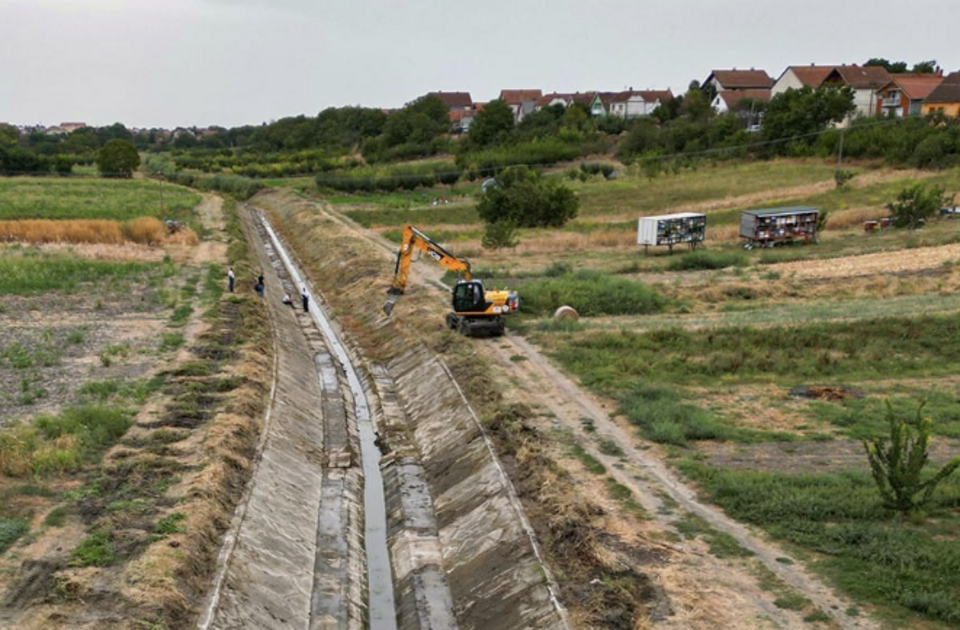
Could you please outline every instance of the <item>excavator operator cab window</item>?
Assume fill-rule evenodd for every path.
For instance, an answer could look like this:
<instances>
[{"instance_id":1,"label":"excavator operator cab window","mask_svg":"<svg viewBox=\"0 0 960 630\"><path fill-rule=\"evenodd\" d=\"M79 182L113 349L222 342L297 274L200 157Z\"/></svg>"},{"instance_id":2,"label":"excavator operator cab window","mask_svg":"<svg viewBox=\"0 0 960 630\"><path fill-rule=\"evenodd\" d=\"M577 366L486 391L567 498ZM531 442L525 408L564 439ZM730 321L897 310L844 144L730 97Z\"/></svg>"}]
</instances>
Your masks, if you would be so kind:
<instances>
[{"instance_id":1,"label":"excavator operator cab window","mask_svg":"<svg viewBox=\"0 0 960 630\"><path fill-rule=\"evenodd\" d=\"M454 288L453 299L453 308L455 312L484 311L486 307L483 287L480 282L473 281L459 282Z\"/></svg>"}]
</instances>

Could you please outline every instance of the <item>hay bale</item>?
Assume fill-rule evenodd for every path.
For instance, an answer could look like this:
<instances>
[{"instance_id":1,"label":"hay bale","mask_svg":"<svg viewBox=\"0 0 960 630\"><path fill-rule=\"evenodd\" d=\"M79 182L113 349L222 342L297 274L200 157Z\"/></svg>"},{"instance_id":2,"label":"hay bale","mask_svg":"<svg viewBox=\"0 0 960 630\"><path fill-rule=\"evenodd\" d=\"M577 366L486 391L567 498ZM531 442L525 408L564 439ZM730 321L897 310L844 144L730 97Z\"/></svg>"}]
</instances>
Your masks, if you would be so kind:
<instances>
[{"instance_id":1,"label":"hay bale","mask_svg":"<svg viewBox=\"0 0 960 630\"><path fill-rule=\"evenodd\" d=\"M571 307L566 305L563 305L556 310L553 315L553 319L558 320L570 320L579 321L579 315L577 311Z\"/></svg>"}]
</instances>

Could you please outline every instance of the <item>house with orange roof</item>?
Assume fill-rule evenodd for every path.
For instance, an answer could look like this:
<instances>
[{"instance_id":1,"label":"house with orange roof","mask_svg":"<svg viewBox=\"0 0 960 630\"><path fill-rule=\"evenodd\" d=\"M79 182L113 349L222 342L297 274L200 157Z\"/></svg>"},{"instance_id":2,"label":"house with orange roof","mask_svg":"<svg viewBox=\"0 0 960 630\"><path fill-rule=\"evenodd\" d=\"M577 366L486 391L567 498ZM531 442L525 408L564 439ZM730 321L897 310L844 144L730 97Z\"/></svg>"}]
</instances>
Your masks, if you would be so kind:
<instances>
[{"instance_id":1,"label":"house with orange roof","mask_svg":"<svg viewBox=\"0 0 960 630\"><path fill-rule=\"evenodd\" d=\"M501 90L499 98L508 104L513 111L515 123L520 123L525 116L535 111L537 102L543 95L541 89L505 89Z\"/></svg>"},{"instance_id":2,"label":"house with orange roof","mask_svg":"<svg viewBox=\"0 0 960 630\"><path fill-rule=\"evenodd\" d=\"M851 65L844 65L834 68L823 81L822 86L846 86L852 88L854 95L854 101L855 109L852 115L865 117L874 115L876 110L877 90L890 82L892 76L883 66L861 66L855 64ZM842 126L847 124L849 120L844 122Z\"/></svg>"},{"instance_id":3,"label":"house with orange roof","mask_svg":"<svg viewBox=\"0 0 960 630\"><path fill-rule=\"evenodd\" d=\"M752 68L748 70L739 70L735 68L730 70L713 70L702 84L701 89L711 85L717 93L726 91L751 90L763 89L770 90L774 83L766 71Z\"/></svg>"},{"instance_id":4,"label":"house with orange roof","mask_svg":"<svg viewBox=\"0 0 960 630\"><path fill-rule=\"evenodd\" d=\"M701 85L701 89L706 90L712 88L715 95L710 105L717 111L722 113L730 110L738 101L748 98L769 102L771 89L774 83L766 71L752 68L748 70L739 70L735 68L730 70L714 70ZM741 93L739 97L735 93Z\"/></svg>"},{"instance_id":5,"label":"house with orange roof","mask_svg":"<svg viewBox=\"0 0 960 630\"><path fill-rule=\"evenodd\" d=\"M807 66L789 66L778 78L771 89L771 98L790 89L800 89L804 87L808 87L815 90L821 86L829 74L839 66L831 65L815 65L811 64Z\"/></svg>"},{"instance_id":6,"label":"house with orange roof","mask_svg":"<svg viewBox=\"0 0 960 630\"><path fill-rule=\"evenodd\" d=\"M921 111L923 115L938 113L954 117L960 117L960 72L953 72L942 79L941 83L931 91L922 104Z\"/></svg>"},{"instance_id":7,"label":"house with orange roof","mask_svg":"<svg viewBox=\"0 0 960 630\"><path fill-rule=\"evenodd\" d=\"M943 80L942 71L936 73L906 74L892 74L889 82L878 89L876 95L876 114L900 118L908 116L917 116L921 114L923 102Z\"/></svg>"}]
</instances>

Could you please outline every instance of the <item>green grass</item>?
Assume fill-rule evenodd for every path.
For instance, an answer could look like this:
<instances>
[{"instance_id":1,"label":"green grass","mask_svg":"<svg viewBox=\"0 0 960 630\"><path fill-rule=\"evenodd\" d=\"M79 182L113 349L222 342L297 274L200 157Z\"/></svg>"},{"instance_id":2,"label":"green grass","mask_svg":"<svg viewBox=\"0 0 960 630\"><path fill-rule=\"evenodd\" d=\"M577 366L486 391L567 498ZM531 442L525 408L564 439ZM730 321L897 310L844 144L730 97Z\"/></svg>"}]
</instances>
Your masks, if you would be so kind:
<instances>
[{"instance_id":1,"label":"green grass","mask_svg":"<svg viewBox=\"0 0 960 630\"><path fill-rule=\"evenodd\" d=\"M953 316L928 315L913 318L893 317L847 322L814 322L807 325L758 327L738 326L700 330L673 328L640 332L625 329L615 332L601 332L554 340L554 356L591 386L608 392L627 389L637 380L682 383L709 383L721 378L728 384L775 380L787 383L815 380L826 381L949 375L960 369L960 347L954 341L960 333L960 320Z\"/></svg>"},{"instance_id":2,"label":"green grass","mask_svg":"<svg viewBox=\"0 0 960 630\"><path fill-rule=\"evenodd\" d=\"M90 457L102 452L117 442L133 423L130 413L126 410L96 405L65 408L59 415L38 415L34 422L43 439L53 441L62 436L74 436L84 456Z\"/></svg>"},{"instance_id":3,"label":"green grass","mask_svg":"<svg viewBox=\"0 0 960 630\"><path fill-rule=\"evenodd\" d=\"M652 180L636 173L621 173L615 181L591 180L581 185L573 184L581 199L580 217L585 218L630 212L636 212L639 216L652 215L670 211L681 205L754 193L780 188L832 181L836 166L827 163L817 164L786 161L736 163L725 163L719 166L707 166L693 170L685 170L675 175L663 175ZM710 223L714 225L712 213Z\"/></svg>"},{"instance_id":4,"label":"green grass","mask_svg":"<svg viewBox=\"0 0 960 630\"><path fill-rule=\"evenodd\" d=\"M611 477L606 477L604 481L608 494L624 508L629 513L640 518L644 518L647 516L645 511L641 505L636 501L630 488L620 483Z\"/></svg>"},{"instance_id":5,"label":"green grass","mask_svg":"<svg viewBox=\"0 0 960 630\"><path fill-rule=\"evenodd\" d=\"M43 524L47 527L62 527L65 523L70 511L66 506L59 506L49 511L44 519Z\"/></svg>"},{"instance_id":6,"label":"green grass","mask_svg":"<svg viewBox=\"0 0 960 630\"><path fill-rule=\"evenodd\" d=\"M707 270L720 269L731 267L745 267L750 264L750 260L743 252L707 251L693 251L670 260L666 268L671 271L682 271L703 269Z\"/></svg>"},{"instance_id":7,"label":"green grass","mask_svg":"<svg viewBox=\"0 0 960 630\"><path fill-rule=\"evenodd\" d=\"M29 531L29 523L24 519L10 519L0 518L0 555L8 549L20 538Z\"/></svg>"},{"instance_id":8,"label":"green grass","mask_svg":"<svg viewBox=\"0 0 960 630\"><path fill-rule=\"evenodd\" d=\"M597 459L588 453L578 444L574 444L571 448L572 455L578 459L591 474L605 474L606 470L603 464Z\"/></svg>"},{"instance_id":9,"label":"green grass","mask_svg":"<svg viewBox=\"0 0 960 630\"><path fill-rule=\"evenodd\" d=\"M113 180L90 178L0 178L0 202L4 219L105 219L123 221L144 216L185 221L191 217L193 209L201 200L200 195L190 189L167 185L162 188L162 208L159 188L156 182L137 180Z\"/></svg>"},{"instance_id":10,"label":"green grass","mask_svg":"<svg viewBox=\"0 0 960 630\"><path fill-rule=\"evenodd\" d=\"M429 225L434 226L472 224L479 222L479 217L474 206L458 204L449 206L429 206L417 209L412 208L408 209L352 209L343 211L346 215L359 224L367 228L380 227L401 227L407 225ZM442 237L437 230L431 230L431 237L437 240ZM399 238L394 239L399 242Z\"/></svg>"},{"instance_id":11,"label":"green grass","mask_svg":"<svg viewBox=\"0 0 960 630\"><path fill-rule=\"evenodd\" d=\"M659 293L646 285L601 272L586 270L580 270L568 274L536 280L523 285L520 312L535 315L551 314L559 307L565 305L572 307L582 316L658 313L666 308L668 300Z\"/></svg>"},{"instance_id":12,"label":"green grass","mask_svg":"<svg viewBox=\"0 0 960 630\"><path fill-rule=\"evenodd\" d=\"M86 538L72 551L71 556L70 566L83 567L95 566L100 567L107 566L115 560L116 552L112 532L107 529L97 529Z\"/></svg>"},{"instance_id":13,"label":"green grass","mask_svg":"<svg viewBox=\"0 0 960 630\"><path fill-rule=\"evenodd\" d=\"M57 291L73 294L79 292L86 283L114 280L129 280L136 276L146 275L155 265L133 262L116 262L89 260L68 255L42 253L30 249L12 250L8 249L0 260L0 295L32 296Z\"/></svg>"},{"instance_id":14,"label":"green grass","mask_svg":"<svg viewBox=\"0 0 960 630\"><path fill-rule=\"evenodd\" d=\"M892 605L912 614L952 625L960 623L960 542L956 535L960 505L960 477L955 475L941 484L928 507L931 518L925 523L897 525L884 510L872 479L865 473L788 475L715 469L698 462L683 460L680 465L684 473L694 480L707 496L737 520L761 527L774 536L817 555L811 566L833 578L838 585L858 601L868 601L881 606Z\"/></svg>"},{"instance_id":15,"label":"green grass","mask_svg":"<svg viewBox=\"0 0 960 630\"><path fill-rule=\"evenodd\" d=\"M180 512L174 512L162 518L155 526L153 535L153 539L157 540L176 533L180 533L184 531L183 527L179 523L186 518L186 515Z\"/></svg>"}]
</instances>

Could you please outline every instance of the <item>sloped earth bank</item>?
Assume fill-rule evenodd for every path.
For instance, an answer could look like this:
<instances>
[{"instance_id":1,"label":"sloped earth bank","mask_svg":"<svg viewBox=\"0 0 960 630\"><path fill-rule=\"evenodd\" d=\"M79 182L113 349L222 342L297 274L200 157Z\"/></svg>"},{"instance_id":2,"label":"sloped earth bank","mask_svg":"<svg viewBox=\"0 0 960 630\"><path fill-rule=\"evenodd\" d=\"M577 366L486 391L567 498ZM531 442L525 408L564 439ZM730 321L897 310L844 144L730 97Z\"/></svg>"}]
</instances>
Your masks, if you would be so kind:
<instances>
[{"instance_id":1,"label":"sloped earth bank","mask_svg":"<svg viewBox=\"0 0 960 630\"><path fill-rule=\"evenodd\" d=\"M365 373L379 428L388 498L389 540L397 587L397 608L400 628L744 628L877 628L868 617L846 615L852 607L761 536L704 504L666 469L654 448L639 442L607 409L560 374L520 337L476 341L460 337L443 326L446 290L433 286L443 269L426 264L417 265L409 288L389 320L380 311L392 269L393 247L319 205L273 190L251 201L271 219L312 283L307 287L324 302ZM683 537L679 522L694 515L750 552L721 560L712 553L704 537ZM280 294L298 289L280 275L266 296L283 339L282 322L305 322L282 309ZM443 623L425 618L424 587L441 599L448 591L453 618ZM605 465L607 477L585 472L579 459L568 456L572 441ZM626 488L642 509L638 517L610 498L609 483ZM790 595L807 599L801 610L776 605L778 598ZM624 455L610 456L597 446L604 440L623 446ZM278 371L278 392L283 391L286 368ZM275 533L265 526L260 536L265 541ZM310 343L294 341L294 350Z\"/></svg>"}]
</instances>

